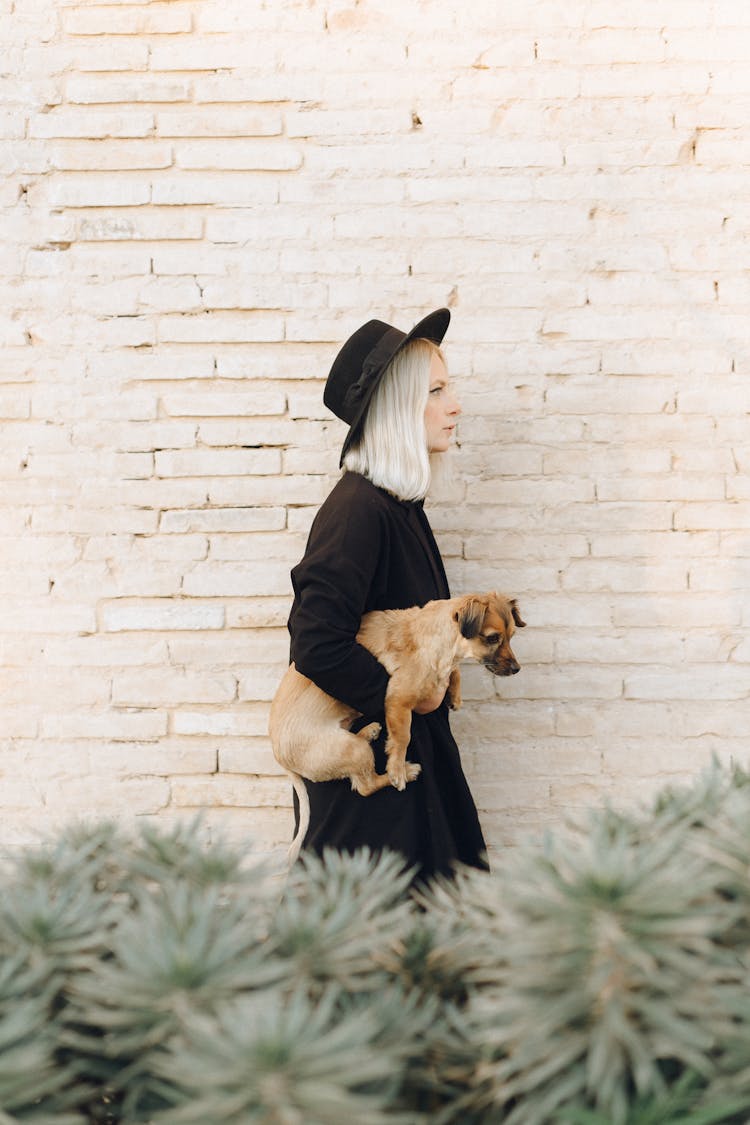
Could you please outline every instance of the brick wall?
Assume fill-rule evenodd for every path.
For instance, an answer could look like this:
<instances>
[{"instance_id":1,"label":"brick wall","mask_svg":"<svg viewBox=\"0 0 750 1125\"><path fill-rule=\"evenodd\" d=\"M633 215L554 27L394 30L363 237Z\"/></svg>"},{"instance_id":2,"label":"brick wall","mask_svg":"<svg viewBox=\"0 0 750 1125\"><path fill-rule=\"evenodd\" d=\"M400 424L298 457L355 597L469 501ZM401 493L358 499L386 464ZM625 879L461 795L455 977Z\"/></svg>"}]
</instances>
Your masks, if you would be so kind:
<instances>
[{"instance_id":1,"label":"brick wall","mask_svg":"<svg viewBox=\"0 0 750 1125\"><path fill-rule=\"evenodd\" d=\"M0 518L0 843L7 846L73 815L170 819L204 808L207 822L274 850L290 835L289 785L274 766L266 735L268 702L285 664L290 568L300 556L311 517L334 480L343 427L321 408L322 382L338 343L370 314L407 326L437 305L453 308L447 355L464 408L454 486L431 511L455 592L496 586L518 597L529 626L515 646L524 671L504 682L468 667L465 708L454 724L490 843L497 849L602 799L642 799L667 778L689 778L714 755L743 761L750 704L750 347L749 343L750 10L744 0L541 0L503 5L492 0L177 0L149 3L0 0L5 56L1 84Z\"/></svg>"}]
</instances>

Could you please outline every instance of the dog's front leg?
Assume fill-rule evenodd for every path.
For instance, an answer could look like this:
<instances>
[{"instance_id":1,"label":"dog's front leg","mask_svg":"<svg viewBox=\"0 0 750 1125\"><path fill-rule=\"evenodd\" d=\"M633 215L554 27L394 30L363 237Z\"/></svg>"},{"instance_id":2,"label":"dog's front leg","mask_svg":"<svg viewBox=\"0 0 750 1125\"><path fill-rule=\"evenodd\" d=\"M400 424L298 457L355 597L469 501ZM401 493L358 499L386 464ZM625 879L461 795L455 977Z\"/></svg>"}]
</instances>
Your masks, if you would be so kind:
<instances>
[{"instance_id":1,"label":"dog's front leg","mask_svg":"<svg viewBox=\"0 0 750 1125\"><path fill-rule=\"evenodd\" d=\"M462 704L461 685L461 676L459 668L457 667L452 670L450 674L447 692L447 699L448 705L452 710L456 710L460 708Z\"/></svg>"},{"instance_id":2,"label":"dog's front leg","mask_svg":"<svg viewBox=\"0 0 750 1125\"><path fill-rule=\"evenodd\" d=\"M406 754L410 738L412 712L411 708L412 700L408 700L391 690L393 682L392 678L385 704L385 713L388 736L385 747L387 758L387 774L392 785L399 790L403 790L408 782L414 780L422 770L420 765L406 761Z\"/></svg>"}]
</instances>

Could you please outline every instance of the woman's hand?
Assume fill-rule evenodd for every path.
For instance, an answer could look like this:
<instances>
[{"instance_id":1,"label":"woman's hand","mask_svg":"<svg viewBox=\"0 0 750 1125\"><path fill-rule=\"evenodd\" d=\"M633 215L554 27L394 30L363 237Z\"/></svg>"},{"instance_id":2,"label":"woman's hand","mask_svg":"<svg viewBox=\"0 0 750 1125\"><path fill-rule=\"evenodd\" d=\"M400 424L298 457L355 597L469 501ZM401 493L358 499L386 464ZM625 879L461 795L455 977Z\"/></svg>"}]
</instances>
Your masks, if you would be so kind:
<instances>
[{"instance_id":1,"label":"woman's hand","mask_svg":"<svg viewBox=\"0 0 750 1125\"><path fill-rule=\"evenodd\" d=\"M413 709L417 714L427 714L437 709L442 702L445 695L445 688L439 688L435 693L421 700Z\"/></svg>"}]
</instances>

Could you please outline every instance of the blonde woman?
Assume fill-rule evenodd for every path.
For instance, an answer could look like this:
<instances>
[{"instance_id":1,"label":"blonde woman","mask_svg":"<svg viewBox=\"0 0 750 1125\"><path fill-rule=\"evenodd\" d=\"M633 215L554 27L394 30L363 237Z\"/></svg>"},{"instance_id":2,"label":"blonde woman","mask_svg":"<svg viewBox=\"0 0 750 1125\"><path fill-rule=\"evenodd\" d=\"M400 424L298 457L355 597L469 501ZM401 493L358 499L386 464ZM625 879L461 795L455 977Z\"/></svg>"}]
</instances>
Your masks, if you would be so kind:
<instances>
[{"instance_id":1,"label":"blonde woman","mask_svg":"<svg viewBox=\"0 0 750 1125\"><path fill-rule=\"evenodd\" d=\"M423 507L435 461L448 451L460 412L439 346L451 320L448 309L437 309L407 333L376 319L366 323L347 340L334 360L324 391L324 403L350 427L340 456L344 472L315 517L303 559L292 571L294 601L289 620L290 657L298 670L326 692L363 714L358 727L377 719L382 725L388 673L375 657L355 641L361 617L367 611L410 607L450 596L443 564ZM388 787L365 799L352 791L348 780L306 784L310 802L310 824L301 848L320 853L326 846L349 852L361 846L398 851L416 867L416 879L450 871L455 861L486 868L485 843L451 730L446 701L435 697L414 714L408 757L422 766L420 776L402 791ZM373 746L378 773L386 770L382 736Z\"/></svg>"}]
</instances>

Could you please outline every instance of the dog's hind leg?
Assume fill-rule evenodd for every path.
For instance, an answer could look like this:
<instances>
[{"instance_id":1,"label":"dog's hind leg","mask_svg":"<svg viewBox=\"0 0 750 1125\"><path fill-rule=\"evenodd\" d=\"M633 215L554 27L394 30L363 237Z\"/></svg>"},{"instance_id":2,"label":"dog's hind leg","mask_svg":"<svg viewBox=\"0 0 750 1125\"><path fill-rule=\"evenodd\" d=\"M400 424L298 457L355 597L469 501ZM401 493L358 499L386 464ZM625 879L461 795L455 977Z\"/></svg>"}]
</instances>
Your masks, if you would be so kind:
<instances>
[{"instance_id":1,"label":"dog's hind leg","mask_svg":"<svg viewBox=\"0 0 750 1125\"><path fill-rule=\"evenodd\" d=\"M380 723L374 722L364 727L360 732L354 733L340 726L309 732L305 745L304 762L304 777L311 781L317 782L349 778L354 790L365 797L390 784L388 776L376 774L373 754L370 744L380 733Z\"/></svg>"},{"instance_id":2,"label":"dog's hind leg","mask_svg":"<svg viewBox=\"0 0 750 1125\"><path fill-rule=\"evenodd\" d=\"M370 752L370 759L365 768L360 772L351 771L349 776L354 790L363 796L368 796L391 784L390 779L387 773L382 775L375 773L373 754ZM378 737L382 729L380 723L374 722L364 727L353 736L370 743Z\"/></svg>"}]
</instances>

